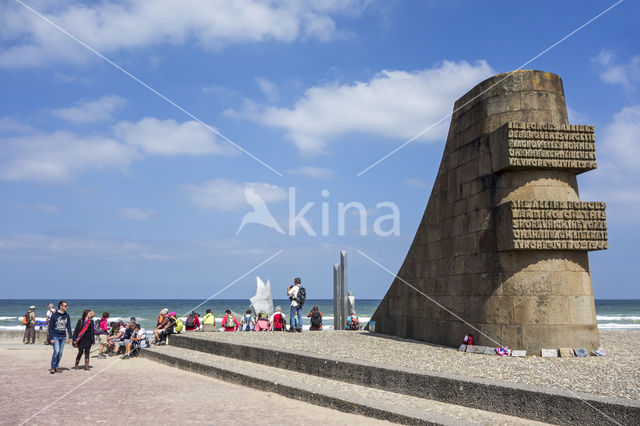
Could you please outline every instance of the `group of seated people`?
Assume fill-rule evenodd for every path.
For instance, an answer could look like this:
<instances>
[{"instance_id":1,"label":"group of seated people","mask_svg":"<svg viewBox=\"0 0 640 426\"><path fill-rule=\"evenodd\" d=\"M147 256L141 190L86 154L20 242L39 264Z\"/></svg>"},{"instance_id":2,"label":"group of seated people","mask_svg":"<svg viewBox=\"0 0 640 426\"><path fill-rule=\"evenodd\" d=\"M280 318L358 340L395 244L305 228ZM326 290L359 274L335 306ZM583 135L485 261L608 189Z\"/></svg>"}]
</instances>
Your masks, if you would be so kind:
<instances>
[{"instance_id":1,"label":"group of seated people","mask_svg":"<svg viewBox=\"0 0 640 426\"><path fill-rule=\"evenodd\" d=\"M159 314L156 326L153 331L155 337L154 344L166 344L167 336L185 331L218 331L216 324L216 319L211 310L207 309L205 314L202 318L194 311L187 317L184 324L175 312L170 312L165 307ZM277 306L275 312L271 315L265 312L259 312L255 317L252 310L247 310L245 314L240 320L228 308L223 316L220 330L229 332L238 331L287 331L287 320L281 306ZM310 331L321 331L323 327L323 315L315 304L307 316L310 320ZM358 318L353 311L347 320L346 329L351 330L361 329Z\"/></svg>"},{"instance_id":2,"label":"group of seated people","mask_svg":"<svg viewBox=\"0 0 640 426\"><path fill-rule=\"evenodd\" d=\"M118 354L123 353L122 359L126 359L137 353L142 348L149 347L149 342L146 331L140 324L136 322L135 317L131 317L129 322L111 322L110 327L105 339L100 339L99 342L100 345L98 358L106 358L106 354Z\"/></svg>"},{"instance_id":3,"label":"group of seated people","mask_svg":"<svg viewBox=\"0 0 640 426\"><path fill-rule=\"evenodd\" d=\"M270 316L265 312L259 312L254 318L252 310L248 310L239 322L229 309L226 311L222 321L223 331L287 331L287 322L286 317L282 310L282 306L277 306L275 312ZM321 331L323 327L322 323L323 315L316 304L308 314L306 318L310 318L310 331ZM290 325L289 331L294 331Z\"/></svg>"}]
</instances>

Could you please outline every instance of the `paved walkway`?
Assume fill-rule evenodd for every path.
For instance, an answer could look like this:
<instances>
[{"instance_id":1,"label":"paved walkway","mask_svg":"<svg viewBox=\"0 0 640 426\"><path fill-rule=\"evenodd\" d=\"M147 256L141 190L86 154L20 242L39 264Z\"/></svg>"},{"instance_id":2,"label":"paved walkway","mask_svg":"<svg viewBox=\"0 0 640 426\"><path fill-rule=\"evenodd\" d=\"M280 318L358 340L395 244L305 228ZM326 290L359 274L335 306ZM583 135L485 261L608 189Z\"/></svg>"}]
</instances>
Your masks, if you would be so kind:
<instances>
[{"instance_id":1,"label":"paved walkway","mask_svg":"<svg viewBox=\"0 0 640 426\"><path fill-rule=\"evenodd\" d=\"M320 422L326 425L368 425L389 423L341 412L294 400L269 392L252 389L168 367L143 358L124 360L114 357L105 360L91 359L93 367L90 371L68 369L73 366L76 350L66 344L62 363L63 373L51 375L48 370L52 350L48 346L0 346L0 378L4 391L0 395L0 405L3 409L0 424L17 425L26 422L31 425L50 424L121 424L128 421L134 424L218 424L241 425L250 424L273 425L316 425Z\"/></svg>"}]
</instances>

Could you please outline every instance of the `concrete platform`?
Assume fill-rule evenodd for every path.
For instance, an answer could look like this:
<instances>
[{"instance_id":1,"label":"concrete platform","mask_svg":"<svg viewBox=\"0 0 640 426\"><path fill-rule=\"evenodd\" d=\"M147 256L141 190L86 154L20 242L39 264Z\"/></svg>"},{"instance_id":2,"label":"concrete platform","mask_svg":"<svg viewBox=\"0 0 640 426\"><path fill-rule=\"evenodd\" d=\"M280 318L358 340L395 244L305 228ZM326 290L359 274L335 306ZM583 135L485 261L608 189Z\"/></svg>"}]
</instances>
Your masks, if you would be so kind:
<instances>
[{"instance_id":1,"label":"concrete platform","mask_svg":"<svg viewBox=\"0 0 640 426\"><path fill-rule=\"evenodd\" d=\"M320 422L324 425L383 425L389 422L346 413L284 397L273 388L253 389L162 365L144 358L125 360L116 357L100 360L92 357L90 371L72 370L76 351L66 345L61 365L64 373L51 375L48 370L52 349L43 345L12 346L1 345L0 350L0 375L3 391L0 395L1 425L87 425L94 424L117 425L219 425L316 425Z\"/></svg>"},{"instance_id":2,"label":"concrete platform","mask_svg":"<svg viewBox=\"0 0 640 426\"><path fill-rule=\"evenodd\" d=\"M358 414L404 424L426 424L453 425L462 423L471 424L508 424L513 425L542 424L519 418L401 394L383 390L310 375L302 373L222 356L210 354L174 346L161 346L144 350L144 356L168 365L216 378L259 389L270 389L287 397L335 409L352 414Z\"/></svg>"},{"instance_id":3,"label":"concrete platform","mask_svg":"<svg viewBox=\"0 0 640 426\"><path fill-rule=\"evenodd\" d=\"M640 405L639 401L526 385L519 385L490 380L417 370L376 365L365 362L295 353L269 347L251 346L216 340L213 336L207 337L200 333L196 335L185 335L171 336L170 346L202 353L199 355L209 354L254 363L254 368L273 367L340 382L398 393L403 395L467 407L484 411L551 423L574 424L598 424L613 419L621 424L640 424ZM149 351L149 355L162 354L162 349ZM170 362L177 366L181 363L176 357ZM189 365L191 369L200 367Z\"/></svg>"}]
</instances>

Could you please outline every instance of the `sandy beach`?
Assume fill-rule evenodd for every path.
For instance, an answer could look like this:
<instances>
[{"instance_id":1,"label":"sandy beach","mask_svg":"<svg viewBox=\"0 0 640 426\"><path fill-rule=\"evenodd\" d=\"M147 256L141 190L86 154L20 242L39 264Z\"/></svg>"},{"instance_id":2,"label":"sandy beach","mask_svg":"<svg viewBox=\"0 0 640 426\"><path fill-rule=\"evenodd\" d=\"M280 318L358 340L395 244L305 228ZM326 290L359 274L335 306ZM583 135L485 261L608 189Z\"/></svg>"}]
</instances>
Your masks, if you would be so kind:
<instances>
[{"instance_id":1,"label":"sandy beach","mask_svg":"<svg viewBox=\"0 0 640 426\"><path fill-rule=\"evenodd\" d=\"M640 337L640 330L600 330L601 345L610 353L607 357L567 358L543 358L539 356L523 358L504 357L459 352L455 349L365 332L334 331L324 332L289 333L194 333L192 336L250 345L253 344L317 356L328 356L354 361L359 360L383 366L387 365L497 380L507 382L522 383L632 399L640 399L640 352L636 343Z\"/></svg>"},{"instance_id":2,"label":"sandy beach","mask_svg":"<svg viewBox=\"0 0 640 426\"><path fill-rule=\"evenodd\" d=\"M252 389L173 368L142 358L125 360L115 357L104 360L92 360L93 368L88 372L81 370L71 370L76 351L66 347L62 363L63 373L51 375L47 372L52 349L42 346L24 347L4 345L0 347L0 373L5 391L0 396L0 406L4 408L0 424L15 425L25 422L30 425L61 424L75 425L86 424L157 424L168 425L191 424L226 424L235 425L254 424L283 425L287 424L314 425L320 419L326 424L336 425L343 424L365 425L390 423L360 416L353 415L295 400L271 392ZM157 416L152 413L157 408Z\"/></svg>"}]
</instances>

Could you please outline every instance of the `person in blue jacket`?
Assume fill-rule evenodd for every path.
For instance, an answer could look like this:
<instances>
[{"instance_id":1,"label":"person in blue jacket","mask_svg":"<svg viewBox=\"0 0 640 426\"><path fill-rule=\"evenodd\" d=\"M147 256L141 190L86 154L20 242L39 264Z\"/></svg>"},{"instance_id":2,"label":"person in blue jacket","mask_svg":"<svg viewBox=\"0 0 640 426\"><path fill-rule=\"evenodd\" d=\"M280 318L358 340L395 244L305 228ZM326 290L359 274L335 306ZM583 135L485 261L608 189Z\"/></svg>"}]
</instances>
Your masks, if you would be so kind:
<instances>
[{"instance_id":1,"label":"person in blue jacket","mask_svg":"<svg viewBox=\"0 0 640 426\"><path fill-rule=\"evenodd\" d=\"M50 337L50 342L53 346L50 374L63 372L58 368L61 359L66 338L68 333L68 340L70 343L72 338L71 321L69 315L67 312L68 306L67 301L60 301L58 304L58 309L51 317L48 326L48 333Z\"/></svg>"}]
</instances>

